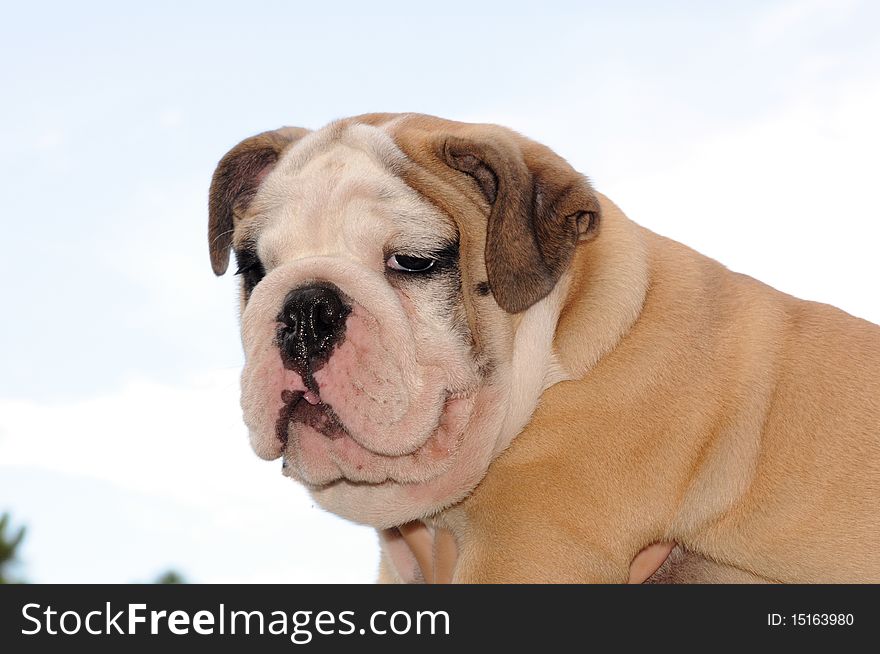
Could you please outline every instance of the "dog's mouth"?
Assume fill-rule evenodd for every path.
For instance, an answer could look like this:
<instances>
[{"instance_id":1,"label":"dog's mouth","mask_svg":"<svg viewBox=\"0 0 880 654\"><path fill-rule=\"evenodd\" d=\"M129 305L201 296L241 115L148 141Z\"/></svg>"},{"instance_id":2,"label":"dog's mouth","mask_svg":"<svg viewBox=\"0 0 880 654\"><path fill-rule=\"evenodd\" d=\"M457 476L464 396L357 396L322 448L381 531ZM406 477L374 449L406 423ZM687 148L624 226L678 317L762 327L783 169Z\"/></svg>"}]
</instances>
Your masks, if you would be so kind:
<instances>
[{"instance_id":1,"label":"dog's mouth","mask_svg":"<svg viewBox=\"0 0 880 654\"><path fill-rule=\"evenodd\" d=\"M312 391L296 391L284 390L281 396L283 402L276 425L276 435L285 447L289 440L291 425L297 423L305 425L332 440L342 438L348 435L343 424L339 420L330 406L326 404Z\"/></svg>"},{"instance_id":2,"label":"dog's mouth","mask_svg":"<svg viewBox=\"0 0 880 654\"><path fill-rule=\"evenodd\" d=\"M312 488L320 488L343 479L354 482L371 484L398 483L420 483L441 474L448 466L461 445L461 439L473 405L473 397L459 394L447 394L439 421L434 431L424 442L411 452L394 456L378 454L364 445L345 426L330 406L309 390L284 390L282 394L282 404L276 423L276 436L281 444L282 474L294 478Z\"/></svg>"}]
</instances>

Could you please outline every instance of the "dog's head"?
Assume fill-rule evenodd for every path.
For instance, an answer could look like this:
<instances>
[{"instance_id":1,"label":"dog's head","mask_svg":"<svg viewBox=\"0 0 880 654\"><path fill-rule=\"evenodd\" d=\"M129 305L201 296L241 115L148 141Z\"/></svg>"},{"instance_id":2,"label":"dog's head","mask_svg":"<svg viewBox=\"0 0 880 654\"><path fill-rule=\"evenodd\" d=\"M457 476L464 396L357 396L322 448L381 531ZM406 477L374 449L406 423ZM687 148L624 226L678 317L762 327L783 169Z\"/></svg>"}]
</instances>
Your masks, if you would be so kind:
<instances>
[{"instance_id":1,"label":"dog's head","mask_svg":"<svg viewBox=\"0 0 880 654\"><path fill-rule=\"evenodd\" d=\"M242 375L242 405L253 448L263 459L283 458L284 473L304 483L323 507L359 522L385 527L422 517L461 499L481 480L493 458L527 422L542 391L554 376L553 332L563 299L563 280L577 244L596 233L600 205L586 179L548 149L498 126L457 123L420 115L375 114L336 122L316 132L287 127L248 138L222 157L211 183L209 238L214 273L225 273L232 248L241 278L242 336L247 361Z\"/></svg>"}]
</instances>

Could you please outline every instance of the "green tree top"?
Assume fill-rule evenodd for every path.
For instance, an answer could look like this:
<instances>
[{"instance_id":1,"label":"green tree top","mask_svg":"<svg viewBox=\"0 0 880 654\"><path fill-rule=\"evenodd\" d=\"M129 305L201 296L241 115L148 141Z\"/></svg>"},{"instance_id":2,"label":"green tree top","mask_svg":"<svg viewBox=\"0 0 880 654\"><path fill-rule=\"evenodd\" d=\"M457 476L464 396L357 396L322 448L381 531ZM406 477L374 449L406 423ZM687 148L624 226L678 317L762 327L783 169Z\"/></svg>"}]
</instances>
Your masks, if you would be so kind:
<instances>
[{"instance_id":1,"label":"green tree top","mask_svg":"<svg viewBox=\"0 0 880 654\"><path fill-rule=\"evenodd\" d=\"M178 572L174 570L168 570L157 577L154 583L157 584L183 584L187 583L183 576Z\"/></svg>"},{"instance_id":2,"label":"green tree top","mask_svg":"<svg viewBox=\"0 0 880 654\"><path fill-rule=\"evenodd\" d=\"M10 526L10 514L4 513L0 518L0 584L14 583L12 579L9 571L17 561L17 550L24 538L26 530L23 526L18 529L17 533L14 533Z\"/></svg>"}]
</instances>

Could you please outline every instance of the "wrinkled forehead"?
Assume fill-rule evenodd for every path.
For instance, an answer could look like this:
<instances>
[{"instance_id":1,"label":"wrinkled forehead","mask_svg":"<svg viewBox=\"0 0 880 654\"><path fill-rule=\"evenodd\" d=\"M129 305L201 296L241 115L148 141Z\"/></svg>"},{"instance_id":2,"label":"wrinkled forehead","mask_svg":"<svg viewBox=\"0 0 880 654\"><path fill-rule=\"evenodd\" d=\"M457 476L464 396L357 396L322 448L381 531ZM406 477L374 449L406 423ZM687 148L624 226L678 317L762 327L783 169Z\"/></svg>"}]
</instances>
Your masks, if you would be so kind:
<instances>
[{"instance_id":1,"label":"wrinkled forehead","mask_svg":"<svg viewBox=\"0 0 880 654\"><path fill-rule=\"evenodd\" d=\"M267 258L270 266L290 258L329 255L376 258L374 253L401 248L411 251L434 248L439 243L456 240L457 232L454 222L406 183L400 175L412 164L384 129L362 124L332 124L306 137L284 154L262 184L250 207L252 218L247 226L248 238L257 241L261 257Z\"/></svg>"}]
</instances>

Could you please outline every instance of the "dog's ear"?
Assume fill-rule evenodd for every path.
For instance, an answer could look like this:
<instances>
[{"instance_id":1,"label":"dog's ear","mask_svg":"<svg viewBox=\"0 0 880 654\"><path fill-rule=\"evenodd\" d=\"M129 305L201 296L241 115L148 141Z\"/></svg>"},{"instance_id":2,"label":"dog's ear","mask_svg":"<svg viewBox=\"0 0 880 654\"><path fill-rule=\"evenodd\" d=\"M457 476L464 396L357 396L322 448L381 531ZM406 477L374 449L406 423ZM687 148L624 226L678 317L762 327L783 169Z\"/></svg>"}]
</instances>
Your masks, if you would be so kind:
<instances>
[{"instance_id":1,"label":"dog's ear","mask_svg":"<svg viewBox=\"0 0 880 654\"><path fill-rule=\"evenodd\" d=\"M284 127L277 130L264 132L244 140L233 148L222 158L214 172L209 193L209 225L208 232L210 256L213 270L216 275L221 275L227 270L234 231L234 215L246 209L265 177L270 171L286 148L310 132L306 128Z\"/></svg>"},{"instance_id":2,"label":"dog's ear","mask_svg":"<svg viewBox=\"0 0 880 654\"><path fill-rule=\"evenodd\" d=\"M550 292L571 260L577 243L595 235L600 219L599 202L587 179L548 148L519 136L500 133L478 139L450 136L444 141L442 154L449 166L472 177L490 206L485 254L489 285L496 301L506 312L515 313L525 310Z\"/></svg>"}]
</instances>

